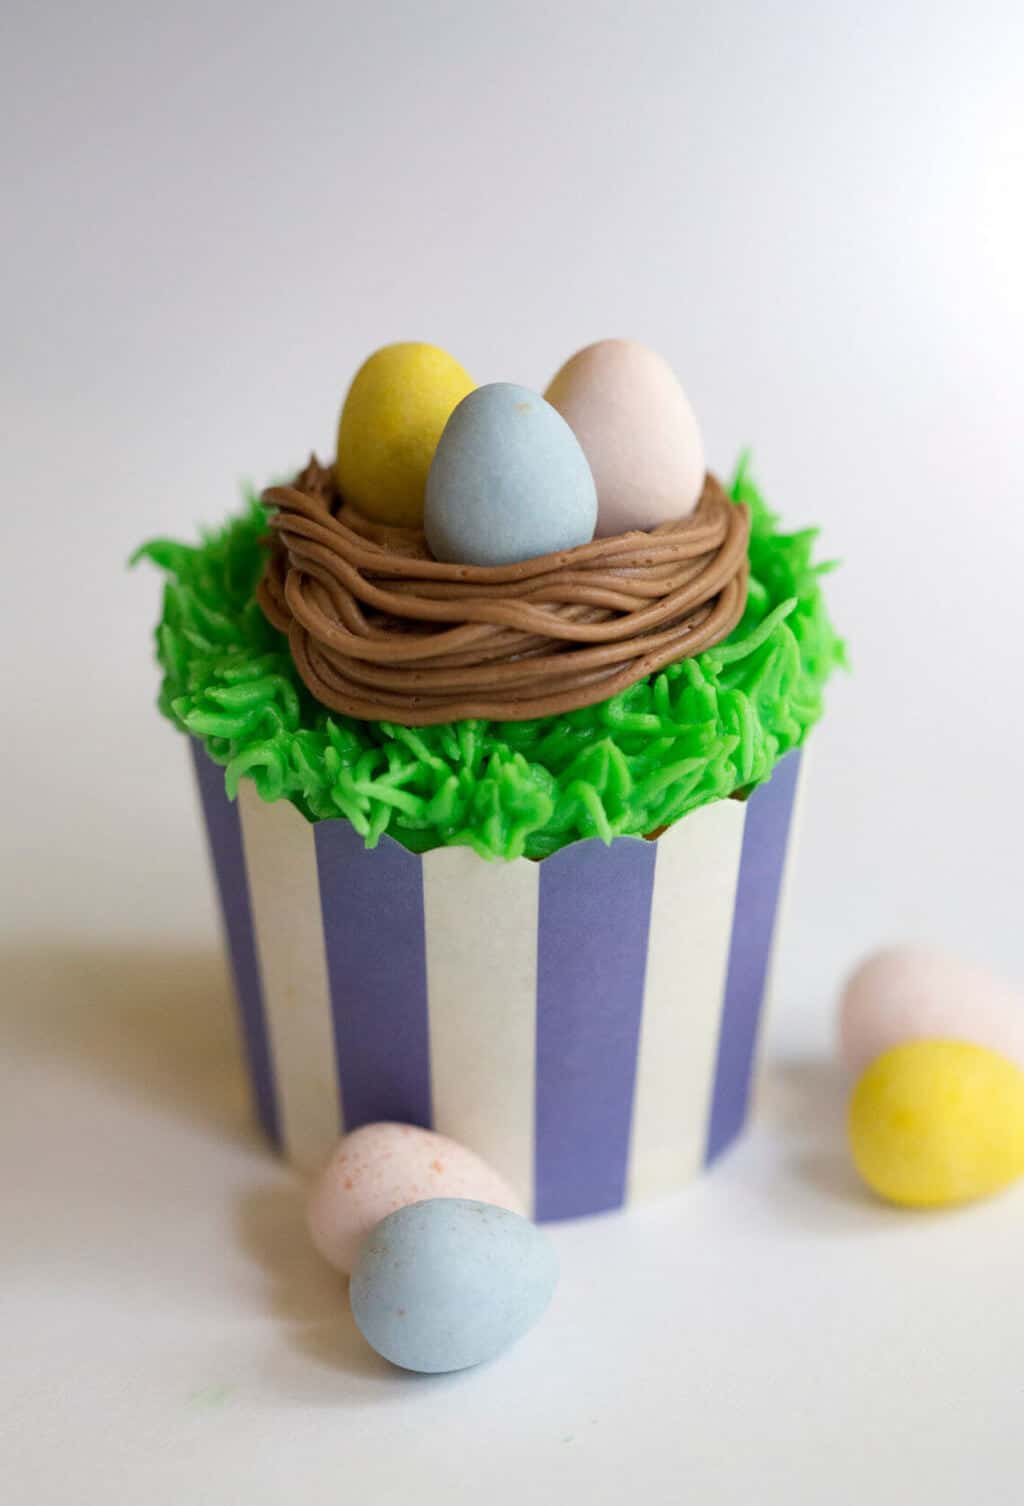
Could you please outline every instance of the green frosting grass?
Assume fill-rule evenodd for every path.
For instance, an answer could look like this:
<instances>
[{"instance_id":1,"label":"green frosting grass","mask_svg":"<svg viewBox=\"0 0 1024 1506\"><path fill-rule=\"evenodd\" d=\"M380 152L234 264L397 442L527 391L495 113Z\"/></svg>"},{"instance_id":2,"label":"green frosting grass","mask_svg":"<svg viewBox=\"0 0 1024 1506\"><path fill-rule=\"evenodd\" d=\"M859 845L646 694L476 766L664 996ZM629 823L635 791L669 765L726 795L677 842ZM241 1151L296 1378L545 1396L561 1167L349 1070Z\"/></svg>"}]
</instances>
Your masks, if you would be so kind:
<instances>
[{"instance_id":1,"label":"green frosting grass","mask_svg":"<svg viewBox=\"0 0 1024 1506\"><path fill-rule=\"evenodd\" d=\"M844 653L826 612L818 577L831 566L810 561L817 529L784 535L750 478L744 457L730 491L752 509L750 589L744 617L727 641L670 667L601 704L561 716L516 723L470 720L422 729L363 722L328 712L310 697L294 669L285 638L267 623L253 596L265 559L266 514L251 496L244 513L194 546L157 539L137 551L166 572L162 618L155 634L163 677L160 710L180 729L200 738L213 759L224 767L226 787L233 799L243 776L253 780L264 800L290 799L311 821L345 816L372 848L385 832L416 853L445 845L468 845L486 859L543 858L578 838L646 834L705 804L764 782L781 756L801 742L821 714L823 687Z\"/></svg>"}]
</instances>

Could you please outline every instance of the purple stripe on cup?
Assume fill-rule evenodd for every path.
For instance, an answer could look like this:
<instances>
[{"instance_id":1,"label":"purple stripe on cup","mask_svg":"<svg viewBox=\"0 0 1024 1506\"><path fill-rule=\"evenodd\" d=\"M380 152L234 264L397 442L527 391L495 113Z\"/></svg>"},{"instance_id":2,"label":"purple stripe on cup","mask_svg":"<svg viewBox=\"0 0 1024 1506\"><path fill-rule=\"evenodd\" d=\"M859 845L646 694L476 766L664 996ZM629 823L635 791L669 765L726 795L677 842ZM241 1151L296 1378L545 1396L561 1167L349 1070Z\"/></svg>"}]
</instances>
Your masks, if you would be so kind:
<instances>
[{"instance_id":1,"label":"purple stripe on cup","mask_svg":"<svg viewBox=\"0 0 1024 1506\"><path fill-rule=\"evenodd\" d=\"M425 936L421 859L385 836L374 851L366 851L361 837L348 822L339 819L318 823L314 828L339 1083L346 1131L374 1121L396 1120L428 1127L432 1124Z\"/></svg>"},{"instance_id":2,"label":"purple stripe on cup","mask_svg":"<svg viewBox=\"0 0 1024 1506\"><path fill-rule=\"evenodd\" d=\"M541 865L537 977L535 1137L535 1216L539 1219L564 1218L619 1207L625 1197L636 1064L643 997L656 844L619 838L608 849L595 841L573 846L546 859Z\"/></svg>"},{"instance_id":3,"label":"purple stripe on cup","mask_svg":"<svg viewBox=\"0 0 1024 1506\"><path fill-rule=\"evenodd\" d=\"M724 1001L705 1161L711 1162L740 1131L747 1113L759 1021L765 988L800 763L800 750L793 750L780 761L768 782L753 791L747 806Z\"/></svg>"},{"instance_id":4,"label":"purple stripe on cup","mask_svg":"<svg viewBox=\"0 0 1024 1506\"><path fill-rule=\"evenodd\" d=\"M269 1045L260 972L257 956L238 807L228 798L224 784L224 770L211 759L198 739L192 738L191 749L219 896L229 955L243 1029L243 1037L253 1095L260 1122L275 1145L280 1145L280 1127Z\"/></svg>"}]
</instances>

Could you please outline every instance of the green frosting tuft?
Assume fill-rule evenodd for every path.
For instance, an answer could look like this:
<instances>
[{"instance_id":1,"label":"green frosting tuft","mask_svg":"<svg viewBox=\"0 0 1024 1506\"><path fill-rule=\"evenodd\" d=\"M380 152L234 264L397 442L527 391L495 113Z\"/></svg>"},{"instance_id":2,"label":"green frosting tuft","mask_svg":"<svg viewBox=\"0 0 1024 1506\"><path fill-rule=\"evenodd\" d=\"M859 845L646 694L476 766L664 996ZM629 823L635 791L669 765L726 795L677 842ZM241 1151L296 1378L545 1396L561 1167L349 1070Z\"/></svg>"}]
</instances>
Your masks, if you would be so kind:
<instances>
[{"instance_id":1,"label":"green frosting tuft","mask_svg":"<svg viewBox=\"0 0 1024 1506\"><path fill-rule=\"evenodd\" d=\"M234 798L241 777L253 779L263 800L289 799L311 820L346 817L372 848L384 832L416 853L445 845L468 845L486 859L543 858L576 839L650 833L702 805L764 782L781 756L800 743L821 714L823 687L844 653L827 615L818 578L831 566L810 561L817 530L782 534L741 459L730 493L751 508L750 587L744 618L724 643L658 673L599 705L560 716L513 724L471 720L420 729L362 722L328 712L311 698L294 669L285 638L267 623L253 596L265 559L266 516L253 496L243 514L193 546L157 539L137 552L166 572L162 617L155 636L164 676L158 704L164 716L201 741L225 771L226 790Z\"/></svg>"}]
</instances>

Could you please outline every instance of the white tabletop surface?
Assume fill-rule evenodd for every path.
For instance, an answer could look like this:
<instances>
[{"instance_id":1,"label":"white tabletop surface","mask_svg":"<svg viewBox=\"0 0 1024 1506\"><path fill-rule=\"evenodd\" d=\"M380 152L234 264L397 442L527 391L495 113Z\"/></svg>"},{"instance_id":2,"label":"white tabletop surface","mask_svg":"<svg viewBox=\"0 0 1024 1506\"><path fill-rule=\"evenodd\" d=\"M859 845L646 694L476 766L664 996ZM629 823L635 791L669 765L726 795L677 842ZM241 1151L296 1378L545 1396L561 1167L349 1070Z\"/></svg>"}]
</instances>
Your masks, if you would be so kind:
<instances>
[{"instance_id":1,"label":"white tabletop surface","mask_svg":"<svg viewBox=\"0 0 1024 1506\"><path fill-rule=\"evenodd\" d=\"M842 1140L842 1083L824 1055L777 1030L759 1111L750 1137L702 1184L643 1210L554 1228L563 1277L550 1313L519 1346L489 1366L450 1377L410 1377L374 1357L353 1327L342 1282L313 1254L303 1230L303 1185L265 1152L248 1123L222 966L213 950L113 944L29 946L14 959L18 1004L5 1015L0 1074L4 1221L0 1275L0 1387L5 1475L27 1504L145 1500L148 1506L326 1506L339 1501L461 1503L575 1502L830 1503L953 1506L1019 1502L1024 1461L1024 1305L1020 1300L1022 1195L942 1216L904 1216L871 1204L851 1177Z\"/></svg>"},{"instance_id":2,"label":"white tabletop surface","mask_svg":"<svg viewBox=\"0 0 1024 1506\"><path fill-rule=\"evenodd\" d=\"M839 981L860 954L890 939L940 942L1021 981L1020 692L1024 294L1024 14L1018 0L668 4L661 0L488 3L179 0L172 6L9 0L0 52L5 220L0 408L4 439L0 677L0 1499L15 1506L481 1506L621 1506L955 1506L1019 1502L1024 1494L1024 1189L971 1211L912 1218L871 1204L848 1170L831 1036ZM846 561L828 588L856 673L836 679L814 746L763 1092L750 1136L701 1186L643 1211L555 1229L564 1276L551 1313L516 1350L481 1371L438 1380L401 1376L367 1353L348 1317L344 1289L306 1245L300 1184L261 1147L249 1124L197 817L180 742L152 711L156 574L120 568L144 536L190 537L233 507L239 477L267 478L331 445L343 389L362 357L388 339L436 340L478 378L542 385L571 350L609 334L632 334L664 351L688 388L719 471L750 441L766 492L793 527L820 521L823 553Z\"/></svg>"}]
</instances>

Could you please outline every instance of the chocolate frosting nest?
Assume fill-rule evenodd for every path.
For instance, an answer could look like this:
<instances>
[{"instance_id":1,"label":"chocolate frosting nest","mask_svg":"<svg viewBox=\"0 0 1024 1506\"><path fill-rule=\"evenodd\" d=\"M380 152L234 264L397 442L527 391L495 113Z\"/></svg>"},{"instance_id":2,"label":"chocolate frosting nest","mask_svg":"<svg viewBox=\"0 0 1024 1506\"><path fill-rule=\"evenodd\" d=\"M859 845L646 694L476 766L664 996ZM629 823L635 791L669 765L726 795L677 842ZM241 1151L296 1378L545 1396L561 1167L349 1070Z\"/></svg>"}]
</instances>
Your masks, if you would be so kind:
<instances>
[{"instance_id":1,"label":"chocolate frosting nest","mask_svg":"<svg viewBox=\"0 0 1024 1506\"><path fill-rule=\"evenodd\" d=\"M338 500L333 473L313 459L292 485L269 488L263 495L275 534L257 598L269 622L288 635L293 660L310 693L325 706L357 719L425 726L467 718L519 721L572 711L607 699L672 662L694 655L725 638L742 616L747 592L749 517L745 506L732 503L710 473L692 517L507 566L480 567L434 561L420 531L377 527Z\"/></svg>"}]
</instances>

